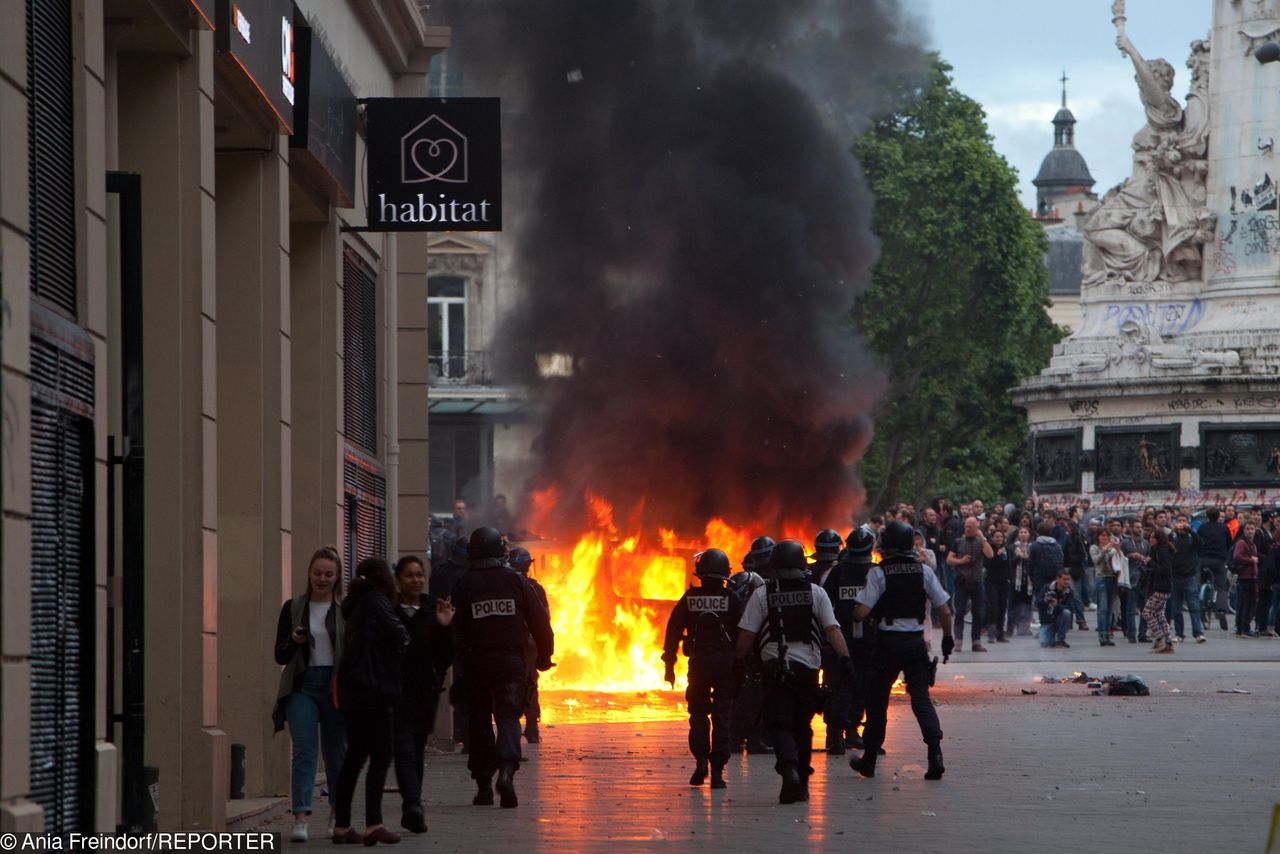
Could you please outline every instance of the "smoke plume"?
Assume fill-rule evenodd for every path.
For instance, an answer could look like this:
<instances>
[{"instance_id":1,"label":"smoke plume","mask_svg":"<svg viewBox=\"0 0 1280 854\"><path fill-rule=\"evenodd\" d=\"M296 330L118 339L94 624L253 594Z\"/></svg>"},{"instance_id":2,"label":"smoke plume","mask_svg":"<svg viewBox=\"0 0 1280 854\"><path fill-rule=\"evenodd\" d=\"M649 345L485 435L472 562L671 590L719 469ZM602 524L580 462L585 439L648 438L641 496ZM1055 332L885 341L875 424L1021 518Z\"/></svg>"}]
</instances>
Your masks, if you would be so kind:
<instances>
[{"instance_id":1,"label":"smoke plume","mask_svg":"<svg viewBox=\"0 0 1280 854\"><path fill-rule=\"evenodd\" d=\"M559 487L563 505L588 490L613 502L620 515L694 531L716 514L735 524L846 518L858 495L853 467L871 437L870 411L884 380L844 320L878 252L870 227L870 200L848 145L874 112L891 105L924 67L919 38L889 0L458 0L433 4L431 19L450 25L466 75L466 94L503 96L509 217L516 223L515 275L523 295L499 334L504 365L532 390L545 415L539 447L540 474L531 488ZM572 376L547 378L537 372L538 356L562 354L573 362Z\"/></svg>"}]
</instances>

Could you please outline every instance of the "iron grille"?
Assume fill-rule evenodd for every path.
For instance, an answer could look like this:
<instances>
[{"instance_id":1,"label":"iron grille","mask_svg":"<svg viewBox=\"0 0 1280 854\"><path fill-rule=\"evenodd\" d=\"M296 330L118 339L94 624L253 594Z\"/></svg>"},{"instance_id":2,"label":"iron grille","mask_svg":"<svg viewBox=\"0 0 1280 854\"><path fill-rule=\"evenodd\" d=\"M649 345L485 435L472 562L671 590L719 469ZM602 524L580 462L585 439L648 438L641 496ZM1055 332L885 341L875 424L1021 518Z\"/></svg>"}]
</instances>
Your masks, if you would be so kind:
<instances>
[{"instance_id":1,"label":"iron grille","mask_svg":"<svg viewBox=\"0 0 1280 854\"><path fill-rule=\"evenodd\" d=\"M344 347L344 433L350 443L370 454L377 453L377 357L376 278L373 270L351 247L344 247L343 343Z\"/></svg>"},{"instance_id":2,"label":"iron grille","mask_svg":"<svg viewBox=\"0 0 1280 854\"><path fill-rule=\"evenodd\" d=\"M359 561L369 557L386 557L386 493L385 476L381 465L349 445L344 453L344 494L346 514L346 531L344 559L348 574L353 573Z\"/></svg>"},{"instance_id":3,"label":"iron grille","mask_svg":"<svg viewBox=\"0 0 1280 854\"><path fill-rule=\"evenodd\" d=\"M72 84L73 65L71 11L69 0L26 0L28 95L28 132L31 286L34 297L72 317L76 315L74 127Z\"/></svg>"}]
</instances>

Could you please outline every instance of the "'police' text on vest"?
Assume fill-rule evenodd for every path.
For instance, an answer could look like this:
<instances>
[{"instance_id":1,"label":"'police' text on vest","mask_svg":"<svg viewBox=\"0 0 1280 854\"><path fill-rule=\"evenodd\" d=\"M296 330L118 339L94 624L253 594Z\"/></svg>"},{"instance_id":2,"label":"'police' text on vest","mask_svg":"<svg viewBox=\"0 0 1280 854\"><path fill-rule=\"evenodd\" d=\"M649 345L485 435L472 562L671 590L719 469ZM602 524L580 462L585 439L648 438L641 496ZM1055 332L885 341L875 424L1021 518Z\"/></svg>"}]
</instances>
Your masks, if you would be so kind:
<instances>
[{"instance_id":1,"label":"'police' text on vest","mask_svg":"<svg viewBox=\"0 0 1280 854\"><path fill-rule=\"evenodd\" d=\"M476 601L472 605L472 619L478 619L493 616L514 616L516 612L515 599L493 599Z\"/></svg>"},{"instance_id":2,"label":"'police' text on vest","mask_svg":"<svg viewBox=\"0 0 1280 854\"><path fill-rule=\"evenodd\" d=\"M782 591L768 593L768 603L771 608L799 606L812 606L812 590L802 590L800 591Z\"/></svg>"},{"instance_id":3,"label":"'police' text on vest","mask_svg":"<svg viewBox=\"0 0 1280 854\"><path fill-rule=\"evenodd\" d=\"M697 613L704 612L727 613L729 607L727 595L700 595L698 596L689 596L686 601L689 612Z\"/></svg>"}]
</instances>

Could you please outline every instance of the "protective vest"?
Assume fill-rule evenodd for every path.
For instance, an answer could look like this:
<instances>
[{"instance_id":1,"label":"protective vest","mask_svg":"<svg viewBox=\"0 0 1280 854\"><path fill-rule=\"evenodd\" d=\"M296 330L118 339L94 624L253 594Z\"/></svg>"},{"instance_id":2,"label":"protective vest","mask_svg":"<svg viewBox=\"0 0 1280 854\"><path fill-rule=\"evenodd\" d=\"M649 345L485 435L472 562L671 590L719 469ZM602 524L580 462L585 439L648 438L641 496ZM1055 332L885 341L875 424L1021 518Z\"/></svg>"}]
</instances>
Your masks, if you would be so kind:
<instances>
[{"instance_id":1,"label":"protective vest","mask_svg":"<svg viewBox=\"0 0 1280 854\"><path fill-rule=\"evenodd\" d=\"M453 599L456 608L465 615L460 622L461 641L468 652L485 651L523 651L528 635L522 610L525 592L525 580L511 569L504 567L488 569L470 568L458 581L455 587Z\"/></svg>"},{"instance_id":2,"label":"protective vest","mask_svg":"<svg viewBox=\"0 0 1280 854\"><path fill-rule=\"evenodd\" d=\"M862 640L866 627L863 622L854 622L853 615L857 604L855 600L865 587L871 564L843 562L836 565L828 575L823 587L832 602L835 616L847 639Z\"/></svg>"},{"instance_id":3,"label":"protective vest","mask_svg":"<svg viewBox=\"0 0 1280 854\"><path fill-rule=\"evenodd\" d=\"M690 631L686 653L691 656L705 654L723 653L731 650L730 617L732 611L737 610L733 595L726 588L702 587L689 588L685 595L685 604L689 613Z\"/></svg>"},{"instance_id":4,"label":"protective vest","mask_svg":"<svg viewBox=\"0 0 1280 854\"><path fill-rule=\"evenodd\" d=\"M885 590L875 609L878 616L888 624L895 619L913 619L924 622L927 597L924 582L924 565L916 561L905 560L901 558L892 558L881 565L885 578Z\"/></svg>"},{"instance_id":5,"label":"protective vest","mask_svg":"<svg viewBox=\"0 0 1280 854\"><path fill-rule=\"evenodd\" d=\"M768 637L761 636L762 640L776 641L775 632L781 631L786 644L821 644L822 632L818 626L814 610L812 584L802 579L784 579L768 582L766 592Z\"/></svg>"}]
</instances>

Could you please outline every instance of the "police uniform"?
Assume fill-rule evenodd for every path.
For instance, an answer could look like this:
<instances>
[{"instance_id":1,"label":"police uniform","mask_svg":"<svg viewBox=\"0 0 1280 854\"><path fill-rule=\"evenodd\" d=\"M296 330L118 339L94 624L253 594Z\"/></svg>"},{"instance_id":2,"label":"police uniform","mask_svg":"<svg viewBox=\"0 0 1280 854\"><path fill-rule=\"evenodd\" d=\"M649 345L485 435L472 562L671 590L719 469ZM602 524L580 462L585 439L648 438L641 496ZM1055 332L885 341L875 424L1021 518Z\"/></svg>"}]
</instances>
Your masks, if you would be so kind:
<instances>
[{"instance_id":1,"label":"police uniform","mask_svg":"<svg viewBox=\"0 0 1280 854\"><path fill-rule=\"evenodd\" d=\"M521 758L519 719L527 693L525 646L530 635L537 647L537 669L548 669L553 651L553 636L547 612L526 580L507 566L500 557L470 557L468 570L456 581L452 596L465 676L463 689L468 715L468 767L478 786L475 804L492 803L491 781L496 770L499 774L498 788L503 797L503 806L516 806L511 779ZM473 533L472 556L477 551L474 539L484 528ZM493 725L496 721L496 744Z\"/></svg>"},{"instance_id":2,"label":"police uniform","mask_svg":"<svg viewBox=\"0 0 1280 854\"><path fill-rule=\"evenodd\" d=\"M845 746L860 746L857 731L866 708L867 682L871 658L875 643L875 628L871 623L854 621L856 598L864 590L871 565L869 552L864 555L849 554L828 573L822 585L832 603L834 614L845 640L853 666L853 679L831 678L831 691L823 714L827 729L827 750L834 755L843 754ZM824 673L837 674L835 652L824 646Z\"/></svg>"},{"instance_id":3,"label":"police uniform","mask_svg":"<svg viewBox=\"0 0 1280 854\"><path fill-rule=\"evenodd\" d=\"M540 743L540 732L539 728L540 714L539 685L539 672L536 668L537 645L531 635L527 640L525 657L527 685L525 704L523 714L525 721L525 738L530 743ZM537 598L549 615L549 602L544 588L532 577L525 576L525 582L529 584Z\"/></svg>"},{"instance_id":4,"label":"police uniform","mask_svg":"<svg viewBox=\"0 0 1280 854\"><path fill-rule=\"evenodd\" d=\"M890 553L883 563L868 570L865 588L856 597L857 604L870 608L879 619L874 651L871 656L867 681L867 719L863 734L864 752L862 758L851 763L863 776L873 776L875 759L885 737L890 690L901 671L905 680L912 708L932 758L936 751L940 765L940 742L943 736L938 716L929 696L930 662L923 634L927 600L937 607L945 605L949 597L933 571L915 558L914 553L899 551Z\"/></svg>"},{"instance_id":5,"label":"police uniform","mask_svg":"<svg viewBox=\"0 0 1280 854\"><path fill-rule=\"evenodd\" d=\"M709 760L713 773L713 786L721 780L721 772L730 755L729 722L733 697L733 644L743 607L740 599L729 592L723 581L704 579L701 586L688 589L674 606L667 625L662 659L668 666L675 663L680 642L684 638L684 651L689 658L688 681L686 696L689 715L689 747L703 775ZM701 783L700 774L695 771L694 786Z\"/></svg>"},{"instance_id":6,"label":"police uniform","mask_svg":"<svg viewBox=\"0 0 1280 854\"><path fill-rule=\"evenodd\" d=\"M762 661L765 722L773 741L777 771L784 776L783 802L787 802L786 782L789 765L800 777L800 790L792 800L807 800L807 777L812 749L811 717L821 708L822 695L818 687L818 671L821 665L821 643L825 628L838 626L829 598L822 588L799 577L771 579L751 596L738 627L756 635L756 647ZM779 662L779 639L785 647L785 661Z\"/></svg>"}]
</instances>

